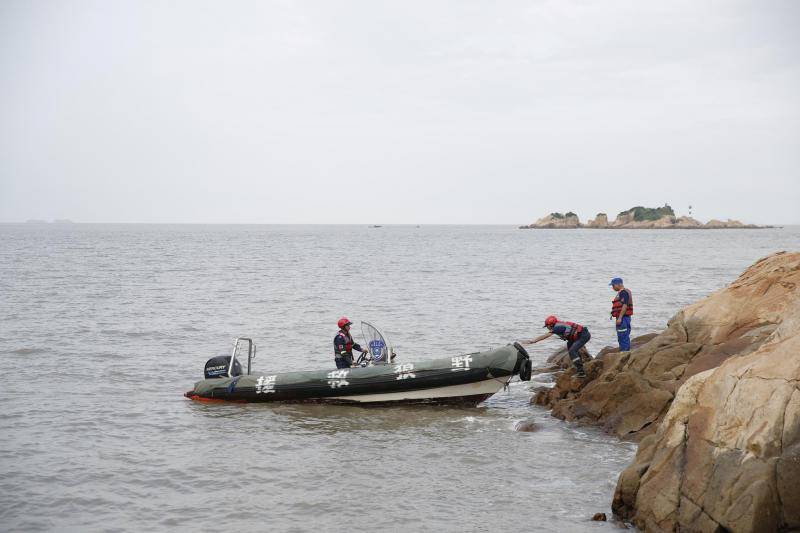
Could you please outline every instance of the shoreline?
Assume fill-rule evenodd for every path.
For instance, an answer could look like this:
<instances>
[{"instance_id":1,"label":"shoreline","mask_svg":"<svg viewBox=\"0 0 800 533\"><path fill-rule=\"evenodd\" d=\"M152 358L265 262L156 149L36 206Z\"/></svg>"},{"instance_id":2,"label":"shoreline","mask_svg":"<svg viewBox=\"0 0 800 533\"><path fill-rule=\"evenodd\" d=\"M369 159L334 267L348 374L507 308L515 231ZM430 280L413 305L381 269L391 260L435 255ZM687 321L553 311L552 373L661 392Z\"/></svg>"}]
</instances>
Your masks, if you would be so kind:
<instances>
[{"instance_id":1,"label":"shoreline","mask_svg":"<svg viewBox=\"0 0 800 533\"><path fill-rule=\"evenodd\" d=\"M612 503L614 517L632 523L641 530L669 531L686 530L774 531L800 529L800 492L795 489L800 478L800 253L777 252L758 260L729 285L676 312L663 331L633 338L630 353L606 346L593 358L582 352L587 379L577 379L564 347L546 359L549 367L535 369L538 374L552 373L556 383L535 388L530 403L548 408L553 417L599 427L621 440L640 443L634 460L619 475Z\"/></svg>"}]
</instances>

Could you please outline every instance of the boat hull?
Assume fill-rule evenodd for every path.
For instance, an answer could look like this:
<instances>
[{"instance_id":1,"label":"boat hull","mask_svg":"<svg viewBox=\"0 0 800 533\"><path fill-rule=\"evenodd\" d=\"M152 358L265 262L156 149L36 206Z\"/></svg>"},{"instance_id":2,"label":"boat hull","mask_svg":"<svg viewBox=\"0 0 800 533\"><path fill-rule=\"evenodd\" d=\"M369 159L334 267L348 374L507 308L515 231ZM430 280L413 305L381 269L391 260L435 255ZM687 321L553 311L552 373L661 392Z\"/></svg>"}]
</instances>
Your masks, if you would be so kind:
<instances>
[{"instance_id":1,"label":"boat hull","mask_svg":"<svg viewBox=\"0 0 800 533\"><path fill-rule=\"evenodd\" d=\"M326 403L369 405L402 404L449 404L476 405L502 389L519 370L521 363L527 356L512 344L495 350L416 363L405 363L334 370L251 375L202 380L196 383L194 389L184 395L197 401Z\"/></svg>"}]
</instances>

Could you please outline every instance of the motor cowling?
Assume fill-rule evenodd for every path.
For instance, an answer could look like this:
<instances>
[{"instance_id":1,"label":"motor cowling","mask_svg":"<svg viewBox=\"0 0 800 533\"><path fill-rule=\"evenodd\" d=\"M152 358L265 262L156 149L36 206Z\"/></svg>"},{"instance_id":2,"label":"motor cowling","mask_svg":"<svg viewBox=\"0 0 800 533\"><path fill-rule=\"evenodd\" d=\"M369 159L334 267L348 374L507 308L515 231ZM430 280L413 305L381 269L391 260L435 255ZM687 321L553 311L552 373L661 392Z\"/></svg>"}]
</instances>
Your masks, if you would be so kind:
<instances>
[{"instance_id":1,"label":"motor cowling","mask_svg":"<svg viewBox=\"0 0 800 533\"><path fill-rule=\"evenodd\" d=\"M227 377L231 357L222 355L211 358L205 363L204 372L205 379L209 379ZM235 360L231 375L236 376L242 375L242 368L238 360Z\"/></svg>"}]
</instances>

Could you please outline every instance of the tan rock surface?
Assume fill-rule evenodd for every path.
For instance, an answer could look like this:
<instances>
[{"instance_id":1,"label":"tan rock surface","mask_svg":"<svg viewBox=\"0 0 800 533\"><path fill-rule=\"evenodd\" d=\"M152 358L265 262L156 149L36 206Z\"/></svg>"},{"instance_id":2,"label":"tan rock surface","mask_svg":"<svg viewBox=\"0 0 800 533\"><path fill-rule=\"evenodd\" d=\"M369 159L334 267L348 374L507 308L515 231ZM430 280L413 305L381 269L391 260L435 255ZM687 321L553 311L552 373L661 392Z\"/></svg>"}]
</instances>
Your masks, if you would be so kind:
<instances>
[{"instance_id":1,"label":"tan rock surface","mask_svg":"<svg viewBox=\"0 0 800 533\"><path fill-rule=\"evenodd\" d=\"M760 348L747 355L729 358L718 367L695 375L681 387L665 418L654 435L642 442L633 465L624 471L619 479L613 505L615 512L634 521L637 526L648 531L735 531L748 532L793 530L800 527L800 326L800 300L796 299L794 307L786 311L791 319L783 322Z\"/></svg>"},{"instance_id":2,"label":"tan rock surface","mask_svg":"<svg viewBox=\"0 0 800 533\"><path fill-rule=\"evenodd\" d=\"M614 222L610 224L610 227L617 227L624 226L630 224L634 222L633 213L625 213L618 215Z\"/></svg>"},{"instance_id":3,"label":"tan rock surface","mask_svg":"<svg viewBox=\"0 0 800 533\"><path fill-rule=\"evenodd\" d=\"M639 439L653 431L668 409L677 390L691 376L716 367L730 357L740 357L756 351L773 335L786 314L790 304L797 299L800 282L800 253L780 253L764 258L748 269L730 286L682 310L671 319L665 331L628 353L608 353L600 360L586 364L590 378L576 385L570 380L557 379L555 388L536 394L535 403L552 408L554 415L567 420L578 420L602 425L608 431L620 437Z\"/></svg>"},{"instance_id":4,"label":"tan rock surface","mask_svg":"<svg viewBox=\"0 0 800 533\"><path fill-rule=\"evenodd\" d=\"M691 217L683 216L684 217L679 217L675 220L674 225L675 228L679 228L694 229L703 227L703 224Z\"/></svg>"},{"instance_id":5,"label":"tan rock surface","mask_svg":"<svg viewBox=\"0 0 800 533\"><path fill-rule=\"evenodd\" d=\"M588 221L586 227L593 228L607 228L609 225L608 216L604 213L598 213L596 217Z\"/></svg>"},{"instance_id":6,"label":"tan rock surface","mask_svg":"<svg viewBox=\"0 0 800 533\"><path fill-rule=\"evenodd\" d=\"M758 261L729 286L678 312L661 335L637 340L631 353L603 349L596 359L585 364L588 380L576 380L571 369L556 376L555 388L537 391L532 403L550 406L555 417L597 423L620 437L642 438L635 460L619 477L612 507L616 513L646 531L770 532L800 530L800 253L777 253ZM555 354L554 362L564 364L563 355Z\"/></svg>"},{"instance_id":7,"label":"tan rock surface","mask_svg":"<svg viewBox=\"0 0 800 533\"><path fill-rule=\"evenodd\" d=\"M539 219L527 228L541 228L545 229L550 228L561 228L565 229L582 227L577 215L569 215L555 216L552 213Z\"/></svg>"},{"instance_id":8,"label":"tan rock surface","mask_svg":"<svg viewBox=\"0 0 800 533\"><path fill-rule=\"evenodd\" d=\"M719 220L715 219L711 219L703 226L710 229L715 229L724 228L728 227L726 223L726 222Z\"/></svg>"},{"instance_id":9,"label":"tan rock surface","mask_svg":"<svg viewBox=\"0 0 800 533\"><path fill-rule=\"evenodd\" d=\"M619 477L612 505L613 511L645 531L755 532L800 531L800 253L780 253L763 258L745 271L733 284L676 313L663 333L637 341L632 352L602 351L595 360L585 363L588 379L576 380L571 369L556 375L555 387L537 391L531 403L550 406L555 417L601 424L617 436L642 439L634 461ZM564 363L562 354L555 354L554 362Z\"/></svg>"},{"instance_id":10,"label":"tan rock surface","mask_svg":"<svg viewBox=\"0 0 800 533\"><path fill-rule=\"evenodd\" d=\"M675 225L677 219L673 216L666 215L661 218L655 221L653 225L654 228L669 228Z\"/></svg>"},{"instance_id":11,"label":"tan rock surface","mask_svg":"<svg viewBox=\"0 0 800 533\"><path fill-rule=\"evenodd\" d=\"M788 531L800 528L800 253L777 253L757 262L726 288L679 312L670 322L667 330L629 354L610 353L586 366L603 365L602 369L593 368L588 385L576 386L570 378L558 377L555 390L546 391L555 416L598 422L619 436L644 436L634 462L620 475L612 506L615 512L645 531Z\"/></svg>"}]
</instances>

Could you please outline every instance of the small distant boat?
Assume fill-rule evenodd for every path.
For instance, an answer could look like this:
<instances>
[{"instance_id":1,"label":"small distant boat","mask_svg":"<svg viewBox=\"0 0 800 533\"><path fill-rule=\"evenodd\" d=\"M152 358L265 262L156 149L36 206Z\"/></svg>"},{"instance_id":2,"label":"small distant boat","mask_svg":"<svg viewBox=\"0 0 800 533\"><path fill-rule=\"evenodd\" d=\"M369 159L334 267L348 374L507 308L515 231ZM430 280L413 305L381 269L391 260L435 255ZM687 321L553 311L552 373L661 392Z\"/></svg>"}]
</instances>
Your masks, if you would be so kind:
<instances>
[{"instance_id":1,"label":"small distant boat","mask_svg":"<svg viewBox=\"0 0 800 533\"><path fill-rule=\"evenodd\" d=\"M372 228L380 228L383 226L381 225L373 225Z\"/></svg>"},{"instance_id":2,"label":"small distant boat","mask_svg":"<svg viewBox=\"0 0 800 533\"><path fill-rule=\"evenodd\" d=\"M184 395L189 399L209 402L303 402L369 405L409 404L454 404L475 406L505 387L516 374L523 380L531 380L531 362L525 349L518 342L487 351L412 363L394 363L391 357L385 357L381 363L358 366L352 368L279 373L251 373L251 362L255 355L255 344L248 337L235 340L233 355L213 358L206 363L206 379L198 382ZM237 357L247 343L247 373L243 372ZM374 341L369 344L371 353L375 345Z\"/></svg>"}]
</instances>

